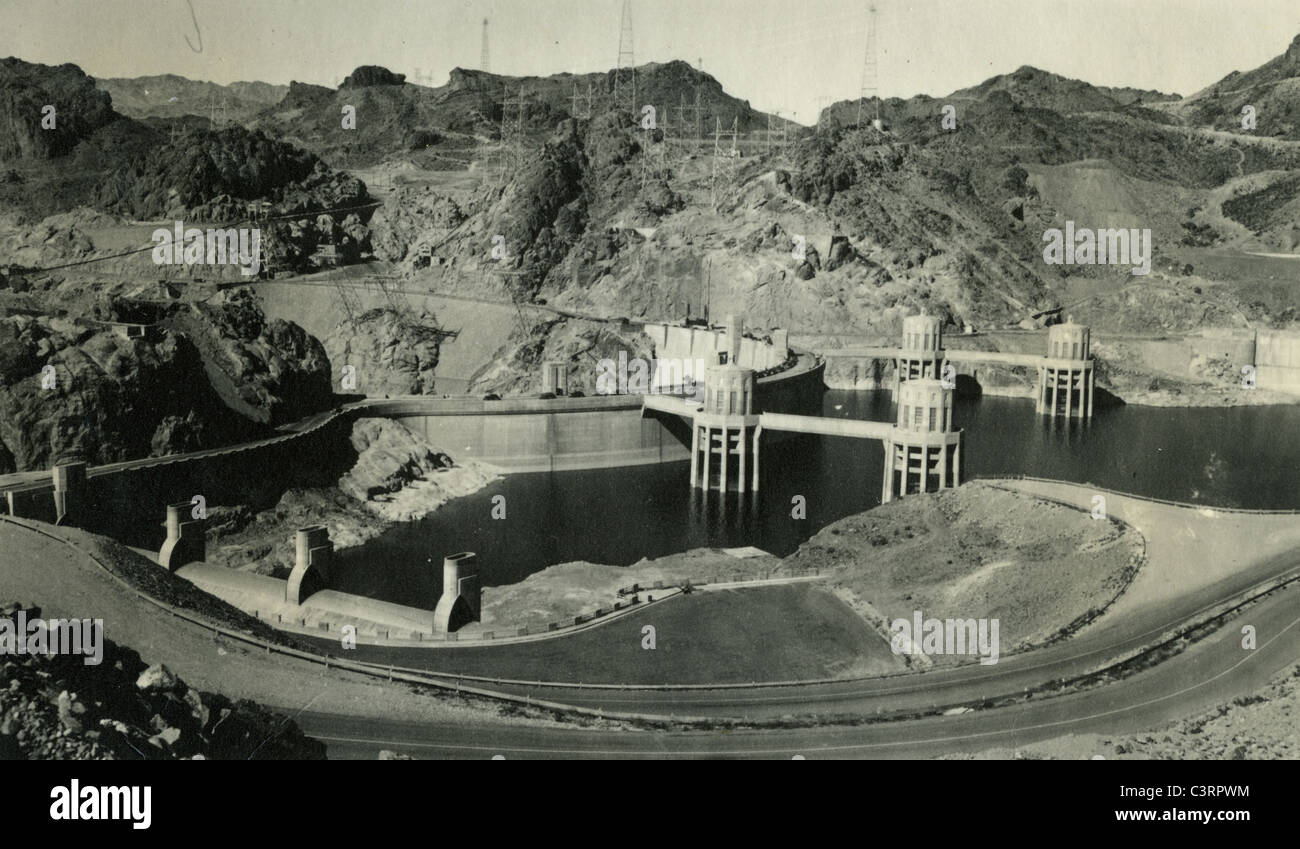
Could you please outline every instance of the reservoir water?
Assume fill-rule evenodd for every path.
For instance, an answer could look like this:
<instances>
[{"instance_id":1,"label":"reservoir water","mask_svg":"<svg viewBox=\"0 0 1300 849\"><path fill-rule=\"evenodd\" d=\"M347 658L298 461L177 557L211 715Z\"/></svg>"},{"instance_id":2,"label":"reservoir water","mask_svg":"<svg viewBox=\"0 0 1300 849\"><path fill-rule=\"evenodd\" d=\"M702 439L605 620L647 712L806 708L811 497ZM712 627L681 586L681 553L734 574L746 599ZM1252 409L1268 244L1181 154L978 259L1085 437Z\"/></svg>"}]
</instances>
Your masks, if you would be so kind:
<instances>
[{"instance_id":1,"label":"reservoir water","mask_svg":"<svg viewBox=\"0 0 1300 849\"><path fill-rule=\"evenodd\" d=\"M805 436L777 444L764 443L761 491L755 495L690 492L688 463L573 472L512 475L475 494L450 503L426 519L396 527L365 546L341 552L332 579L336 589L431 609L439 591L442 556L459 551L477 551L485 586L512 584L550 565L577 560L622 565L698 547L754 546L784 556L826 524L879 505L884 451L877 441ZM965 475L1027 475L1071 481L1134 494L1223 507L1300 509L1300 406L1189 409L1124 406L1097 410L1091 423L1051 421L1035 414L1033 400L987 397L957 400L954 424L964 430ZM890 392L827 391L823 400L823 416L889 421ZM505 519L492 519L492 498L505 495ZM807 519L791 519L794 496L805 499Z\"/></svg>"}]
</instances>

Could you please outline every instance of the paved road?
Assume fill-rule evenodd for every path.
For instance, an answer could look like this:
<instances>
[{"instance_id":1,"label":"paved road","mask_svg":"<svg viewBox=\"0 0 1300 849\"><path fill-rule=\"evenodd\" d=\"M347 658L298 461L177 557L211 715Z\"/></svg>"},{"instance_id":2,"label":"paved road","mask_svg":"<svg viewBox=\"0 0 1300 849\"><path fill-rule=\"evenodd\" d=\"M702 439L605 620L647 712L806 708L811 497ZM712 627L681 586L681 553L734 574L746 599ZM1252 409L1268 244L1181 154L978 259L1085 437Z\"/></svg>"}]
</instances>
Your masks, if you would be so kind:
<instances>
[{"instance_id":1,"label":"paved road","mask_svg":"<svg viewBox=\"0 0 1300 849\"><path fill-rule=\"evenodd\" d=\"M474 728L454 723L417 723L304 712L297 719L305 732L326 742L333 758L373 758L384 748L423 758L628 758L794 758L917 758L1018 746L1067 734L1115 734L1148 731L1257 689L1279 670L1300 658L1300 591L1290 590L1275 596L1182 653L1149 670L1090 691L986 711L870 725L765 731L650 732L598 731L527 727ZM1248 621L1260 634L1258 648L1249 652L1240 647L1240 626Z\"/></svg>"},{"instance_id":2,"label":"paved road","mask_svg":"<svg viewBox=\"0 0 1300 849\"><path fill-rule=\"evenodd\" d=\"M869 725L780 730L676 733L641 731L603 731L508 724L445 706L445 702L351 674L327 673L303 661L259 654L217 639L196 626L161 614L116 585L72 549L8 522L0 522L0 595L43 604L47 615L105 617L107 636L135 647L148 662L164 661L194 685L261 701L295 716L307 732L328 742L333 757L372 757L383 747L426 757L794 757L922 757L1001 746L1015 746L1068 733L1146 731L1256 689L1300 655L1300 586L1276 591L1216 632L1154 668L1082 693L963 714ZM871 717L876 711L980 699L1056 678L1063 671L1096 661L1124 635L1118 625L1073 643L1005 660L996 667L972 667L900 679L815 685L777 690L643 692L537 691L547 699L577 703L585 698L623 710L778 717L817 710ZM1177 601L1149 608L1148 635L1176 617L1230 594L1251 577L1277 573L1296 559L1276 558ZM1257 628L1259 648L1249 652L1239 647L1242 623Z\"/></svg>"},{"instance_id":3,"label":"paved road","mask_svg":"<svg viewBox=\"0 0 1300 849\"><path fill-rule=\"evenodd\" d=\"M1037 686L1045 681L1072 678L1125 651L1137 649L1193 615L1265 579L1300 566L1300 554L1292 553L1262 562L1231 577L1183 597L1143 608L1141 616L1135 615L1054 646L1019 655L1006 655L994 666L973 665L902 676L784 687L739 690L732 688L637 690L498 683L483 685L502 692L601 710L697 717L776 718L807 713L873 715L879 710L924 709L985 700ZM436 671L444 652L461 650L358 646L354 655L357 660ZM491 673L491 654L485 651L483 673ZM637 632L639 626L612 622L606 628L630 627ZM1300 610L1295 589L1285 593ZM333 645L319 640L322 649ZM448 680L469 680L447 675Z\"/></svg>"}]
</instances>

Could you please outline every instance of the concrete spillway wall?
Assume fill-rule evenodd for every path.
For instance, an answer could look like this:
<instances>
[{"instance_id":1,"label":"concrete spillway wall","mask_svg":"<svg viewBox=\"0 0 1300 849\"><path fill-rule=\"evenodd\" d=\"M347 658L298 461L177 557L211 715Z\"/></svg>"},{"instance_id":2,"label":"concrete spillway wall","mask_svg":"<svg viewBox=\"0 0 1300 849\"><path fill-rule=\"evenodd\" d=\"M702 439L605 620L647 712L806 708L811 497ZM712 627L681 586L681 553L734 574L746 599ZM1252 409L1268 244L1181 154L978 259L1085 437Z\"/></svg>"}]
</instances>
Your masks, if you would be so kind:
<instances>
[{"instance_id":1,"label":"concrete spillway wall","mask_svg":"<svg viewBox=\"0 0 1300 849\"><path fill-rule=\"evenodd\" d=\"M1264 389L1269 389L1291 393L1300 394L1300 334L1277 331L1260 331L1257 336L1255 358L1257 387Z\"/></svg>"}]
</instances>

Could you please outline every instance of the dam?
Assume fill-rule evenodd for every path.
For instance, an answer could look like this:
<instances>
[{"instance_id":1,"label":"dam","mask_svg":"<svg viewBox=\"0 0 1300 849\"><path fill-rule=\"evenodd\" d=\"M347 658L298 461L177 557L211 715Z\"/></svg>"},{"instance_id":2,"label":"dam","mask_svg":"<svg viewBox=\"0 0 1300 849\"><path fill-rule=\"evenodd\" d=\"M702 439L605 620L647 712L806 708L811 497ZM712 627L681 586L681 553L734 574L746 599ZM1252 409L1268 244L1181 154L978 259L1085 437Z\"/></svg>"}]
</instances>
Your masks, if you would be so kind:
<instances>
[{"instance_id":1,"label":"dam","mask_svg":"<svg viewBox=\"0 0 1300 849\"><path fill-rule=\"evenodd\" d=\"M745 474L739 473L740 454L729 455L726 495L711 510L681 498L682 486L699 494L704 452L691 450L691 428L684 399L661 395L578 398L371 398L298 422L268 440L189 455L145 459L111 466L5 476L0 487L19 514L79 524L76 514L119 539L159 552L173 525L184 527L193 493L208 491L210 504L222 503L219 481L206 476L209 462L229 471L237 494L275 462L293 466L303 450L321 457L344 440L353 420L368 415L395 415L435 440L446 423L459 424L480 458L500 458L516 472L492 489L511 500L511 533L476 518L487 514L488 492L457 499L426 519L400 525L362 547L333 553L326 585L305 597L306 605L284 607L253 599L284 598L285 582L199 563L200 555L180 553L182 575L222 597L250 599L250 608L285 619L366 615L390 630L432 633L433 611L442 595L441 571L425 564L433 538L439 559L458 551L476 551L482 587L512 583L547 565L574 560L620 564L695 547L754 545L783 555L828 521L876 506L891 496L938 489L984 473L1045 475L1161 497L1245 506L1282 507L1300 505L1300 495L1276 464L1255 465L1234 440L1217 439L1217 418L1241 419L1237 432L1256 419L1279 419L1268 428L1295 428L1294 409L1172 410L1109 408L1085 441L1034 424L1036 404L1002 399L960 400L945 392L930 435L930 406L919 416L891 392L826 394L801 382L820 375L820 358L792 349L786 359L802 367L780 369L776 354L754 347L740 359L754 370ZM582 446L554 439L563 429L508 455L509 444L472 424L475 419L598 416L604 411L619 419L618 432L664 432L668 438L648 446L630 438L614 458L582 457L547 445ZM927 438L963 434L940 463L938 445L885 465L886 443L906 414L907 428L923 422ZM662 326L675 344L657 350L693 359L732 353L725 335L709 329ZM808 497L808 520L788 521L791 493ZM562 371L539 374L539 385L551 391L566 388ZM919 342L922 359L943 364L950 352ZM709 469L710 487L718 491L722 471L716 448ZM752 406L757 398L796 399L794 407ZM712 399L729 403L732 390L744 405L746 380ZM923 368L910 377L918 388L934 391L932 381ZM754 501L717 511L742 490ZM117 511L97 502L97 492L109 492ZM1249 469L1258 484L1239 485ZM721 445L720 427L713 425L712 442ZM645 515L648 521L627 523L627 515ZM903 485L900 472L910 467L911 483ZM587 423L572 432L592 432ZM925 485L918 470L927 464Z\"/></svg>"}]
</instances>

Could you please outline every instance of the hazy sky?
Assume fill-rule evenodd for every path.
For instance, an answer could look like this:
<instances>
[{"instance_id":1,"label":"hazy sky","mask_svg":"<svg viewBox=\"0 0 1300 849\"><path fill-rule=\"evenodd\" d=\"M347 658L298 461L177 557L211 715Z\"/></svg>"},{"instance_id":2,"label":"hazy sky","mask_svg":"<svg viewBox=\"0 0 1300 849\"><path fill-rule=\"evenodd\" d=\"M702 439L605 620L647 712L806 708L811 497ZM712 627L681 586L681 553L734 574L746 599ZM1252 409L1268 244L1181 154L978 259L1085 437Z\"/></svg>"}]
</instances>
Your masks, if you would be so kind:
<instances>
[{"instance_id":1,"label":"hazy sky","mask_svg":"<svg viewBox=\"0 0 1300 849\"><path fill-rule=\"evenodd\" d=\"M282 84L294 80L330 85L360 64L377 64L411 75L417 67L441 84L452 67L479 67L481 20L490 18L491 71L515 75L605 70L617 64L621 0L192 0L202 38L202 53L193 53L184 38L199 45L186 0L0 0L0 54L48 64L75 63L94 76L115 77L169 73L221 82L255 79ZM1300 1L1279 0L879 0L879 89L884 96L941 95L1027 64L1091 82L1192 93L1232 71L1250 69L1283 52L1300 28ZM679 58L699 62L730 91L755 106L809 123L827 102L859 96L869 2L824 0L633 0L636 63Z\"/></svg>"}]
</instances>

